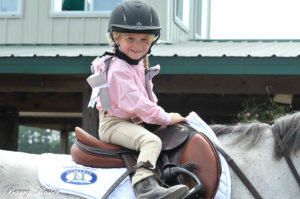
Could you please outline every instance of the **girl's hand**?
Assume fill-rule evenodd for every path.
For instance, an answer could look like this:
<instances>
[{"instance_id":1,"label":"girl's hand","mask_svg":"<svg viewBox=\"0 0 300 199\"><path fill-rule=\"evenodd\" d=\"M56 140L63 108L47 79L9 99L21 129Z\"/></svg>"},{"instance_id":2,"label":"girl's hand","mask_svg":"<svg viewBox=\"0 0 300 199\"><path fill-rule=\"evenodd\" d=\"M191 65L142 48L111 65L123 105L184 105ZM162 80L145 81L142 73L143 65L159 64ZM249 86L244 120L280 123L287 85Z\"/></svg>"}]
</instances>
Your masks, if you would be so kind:
<instances>
[{"instance_id":1,"label":"girl's hand","mask_svg":"<svg viewBox=\"0 0 300 199\"><path fill-rule=\"evenodd\" d=\"M170 113L171 117L171 122L168 124L171 125L181 122L187 122L187 119L181 116L180 114L176 113Z\"/></svg>"}]
</instances>

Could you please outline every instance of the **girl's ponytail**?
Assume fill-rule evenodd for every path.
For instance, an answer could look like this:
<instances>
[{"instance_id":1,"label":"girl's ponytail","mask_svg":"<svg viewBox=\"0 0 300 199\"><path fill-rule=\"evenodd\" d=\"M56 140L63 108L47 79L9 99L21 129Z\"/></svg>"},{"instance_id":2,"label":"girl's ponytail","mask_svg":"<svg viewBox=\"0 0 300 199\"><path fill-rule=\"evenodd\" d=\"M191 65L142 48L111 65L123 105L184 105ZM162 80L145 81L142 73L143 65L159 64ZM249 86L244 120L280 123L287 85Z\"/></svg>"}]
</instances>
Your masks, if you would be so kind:
<instances>
[{"instance_id":1,"label":"girl's ponytail","mask_svg":"<svg viewBox=\"0 0 300 199\"><path fill-rule=\"evenodd\" d=\"M143 57L143 62L145 70L149 69L148 63L149 65L148 61L148 57L146 56Z\"/></svg>"}]
</instances>

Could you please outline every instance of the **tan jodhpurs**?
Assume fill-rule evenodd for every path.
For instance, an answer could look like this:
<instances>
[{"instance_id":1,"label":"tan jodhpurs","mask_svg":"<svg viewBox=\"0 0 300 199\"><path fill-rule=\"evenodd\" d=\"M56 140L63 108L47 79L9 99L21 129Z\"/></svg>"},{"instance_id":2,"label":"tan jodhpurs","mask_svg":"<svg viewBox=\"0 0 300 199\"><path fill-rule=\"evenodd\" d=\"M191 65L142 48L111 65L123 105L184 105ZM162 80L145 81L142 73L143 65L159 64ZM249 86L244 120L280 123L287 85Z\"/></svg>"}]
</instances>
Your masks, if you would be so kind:
<instances>
[{"instance_id":1,"label":"tan jodhpurs","mask_svg":"<svg viewBox=\"0 0 300 199\"><path fill-rule=\"evenodd\" d=\"M155 135L141 126L133 123L129 120L127 120L111 116L100 111L99 118L100 118L99 135L100 139L105 142L114 144L119 145L132 150L140 151L137 162L145 162L149 161L155 167L159 155L161 151L162 144L160 138ZM152 171L148 169L141 168L137 170L132 179L132 184L133 186L138 182L154 174Z\"/></svg>"}]
</instances>

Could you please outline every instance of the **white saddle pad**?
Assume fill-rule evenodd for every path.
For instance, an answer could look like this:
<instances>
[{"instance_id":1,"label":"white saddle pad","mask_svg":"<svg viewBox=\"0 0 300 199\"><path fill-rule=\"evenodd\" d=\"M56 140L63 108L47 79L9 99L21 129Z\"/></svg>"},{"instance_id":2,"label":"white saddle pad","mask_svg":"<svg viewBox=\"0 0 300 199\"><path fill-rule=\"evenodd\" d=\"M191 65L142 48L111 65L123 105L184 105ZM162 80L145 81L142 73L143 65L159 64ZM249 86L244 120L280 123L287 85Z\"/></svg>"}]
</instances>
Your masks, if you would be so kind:
<instances>
[{"instance_id":1,"label":"white saddle pad","mask_svg":"<svg viewBox=\"0 0 300 199\"><path fill-rule=\"evenodd\" d=\"M49 189L61 192L79 196L90 199L100 199L114 182L128 169L124 168L95 168L87 167L80 165L73 161L71 155L65 155L45 153L41 155L41 159L39 164L38 173L38 177L41 184L45 187ZM123 181L115 190L109 197L109 199L136 199L129 177L126 177Z\"/></svg>"}]
</instances>

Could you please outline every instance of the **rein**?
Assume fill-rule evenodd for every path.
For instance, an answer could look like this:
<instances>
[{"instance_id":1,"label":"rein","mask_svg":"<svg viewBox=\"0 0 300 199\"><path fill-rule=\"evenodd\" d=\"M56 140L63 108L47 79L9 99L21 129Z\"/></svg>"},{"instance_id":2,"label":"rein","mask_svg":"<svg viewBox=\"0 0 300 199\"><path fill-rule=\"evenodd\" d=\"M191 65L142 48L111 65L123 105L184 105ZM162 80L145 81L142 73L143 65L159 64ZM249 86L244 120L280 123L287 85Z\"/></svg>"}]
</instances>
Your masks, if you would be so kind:
<instances>
[{"instance_id":1,"label":"rein","mask_svg":"<svg viewBox=\"0 0 300 199\"><path fill-rule=\"evenodd\" d=\"M253 185L241 170L230 156L219 146L215 144L215 145L217 149L223 156L226 160L233 170L238 176L251 193L255 199L263 199L262 196L261 196ZM282 140L277 132L273 131L272 132L275 138L276 142L279 146L282 154L283 154L286 161L293 175L299 186L300 188L300 177L289 155L285 149L284 148Z\"/></svg>"},{"instance_id":2,"label":"rein","mask_svg":"<svg viewBox=\"0 0 300 199\"><path fill-rule=\"evenodd\" d=\"M300 177L291 159L289 155L285 149L283 145L282 139L281 139L279 134L275 131L272 131L273 134L275 138L277 144L279 145L281 153L282 153L292 173L300 188Z\"/></svg>"},{"instance_id":3,"label":"rein","mask_svg":"<svg viewBox=\"0 0 300 199\"><path fill-rule=\"evenodd\" d=\"M241 180L251 193L255 199L263 199L263 198L258 192L254 186L242 171L237 165L233 159L219 146L216 143L215 145L217 149L223 156L226 160L233 170Z\"/></svg>"}]
</instances>

